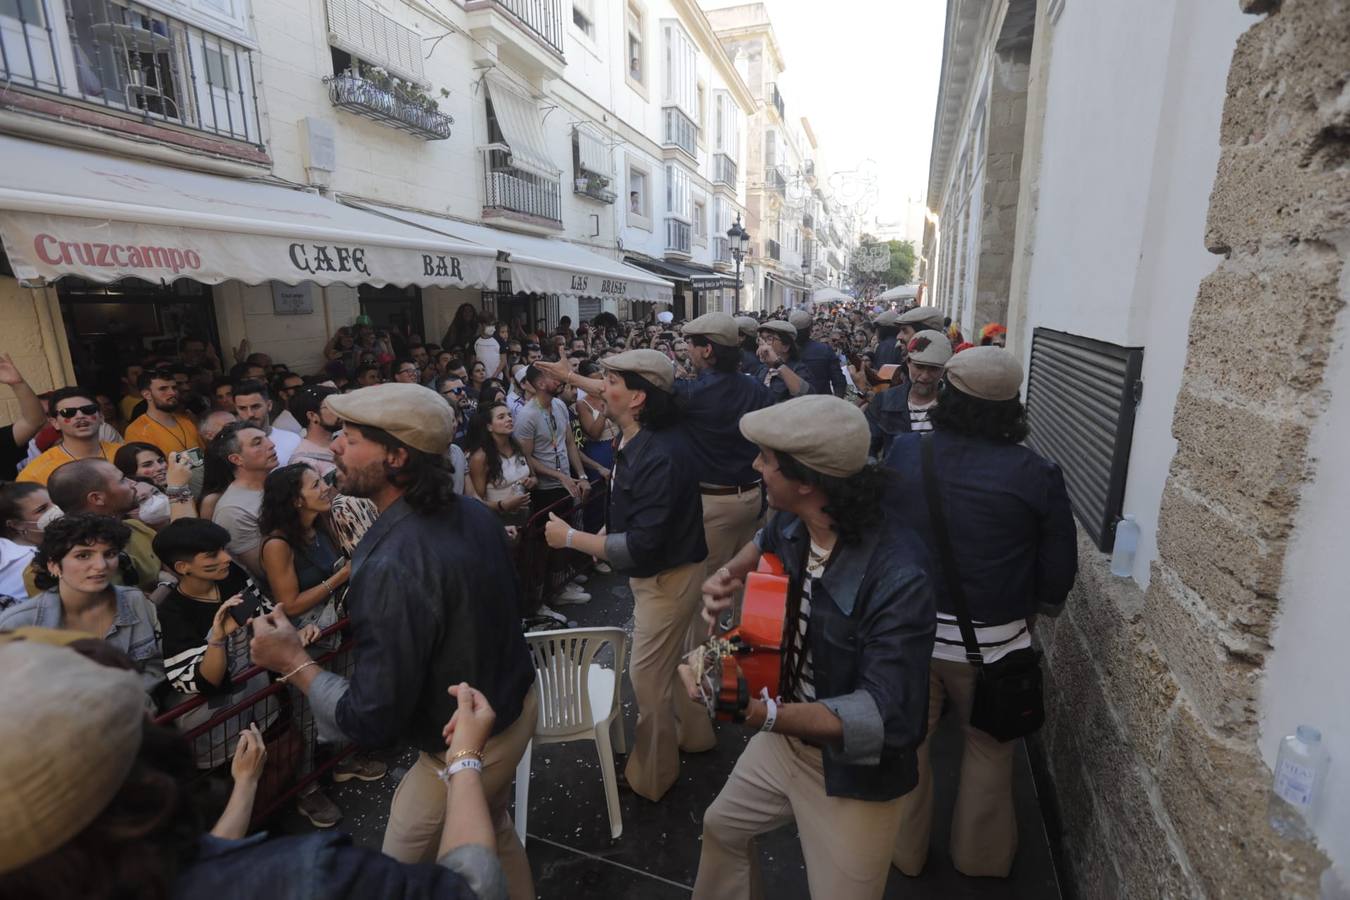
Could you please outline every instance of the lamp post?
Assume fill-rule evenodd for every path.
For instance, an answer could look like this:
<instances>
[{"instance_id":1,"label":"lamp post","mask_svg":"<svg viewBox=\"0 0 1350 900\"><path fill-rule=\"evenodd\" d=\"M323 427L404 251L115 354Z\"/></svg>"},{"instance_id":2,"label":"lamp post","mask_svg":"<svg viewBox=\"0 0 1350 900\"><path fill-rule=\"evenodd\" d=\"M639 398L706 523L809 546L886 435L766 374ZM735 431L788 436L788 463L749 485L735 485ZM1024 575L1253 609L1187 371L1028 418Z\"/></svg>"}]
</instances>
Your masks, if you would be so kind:
<instances>
[{"instance_id":1,"label":"lamp post","mask_svg":"<svg viewBox=\"0 0 1350 900\"><path fill-rule=\"evenodd\" d=\"M748 250L751 235L742 226L739 212L735 221L726 234L729 241L729 248L735 263L736 284L735 289L735 301L736 311L740 312L741 265Z\"/></svg>"},{"instance_id":2,"label":"lamp post","mask_svg":"<svg viewBox=\"0 0 1350 900\"><path fill-rule=\"evenodd\" d=\"M811 298L812 294L810 284L809 275L811 262L806 249L804 247L801 265L803 277L803 308Z\"/></svg>"}]
</instances>

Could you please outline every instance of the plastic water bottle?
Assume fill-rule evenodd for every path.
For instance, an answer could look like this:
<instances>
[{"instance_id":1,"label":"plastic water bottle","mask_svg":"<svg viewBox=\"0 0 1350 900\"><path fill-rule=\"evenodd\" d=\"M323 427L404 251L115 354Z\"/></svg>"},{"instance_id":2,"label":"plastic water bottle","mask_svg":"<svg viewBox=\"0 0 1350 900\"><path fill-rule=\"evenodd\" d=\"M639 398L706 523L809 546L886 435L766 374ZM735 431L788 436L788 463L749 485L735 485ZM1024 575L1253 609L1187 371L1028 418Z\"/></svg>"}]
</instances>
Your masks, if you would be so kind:
<instances>
[{"instance_id":1,"label":"plastic water bottle","mask_svg":"<svg viewBox=\"0 0 1350 900\"><path fill-rule=\"evenodd\" d=\"M1319 730L1309 725L1299 725L1293 735L1286 736L1281 742L1274 773L1273 788L1268 807L1268 816L1272 828L1285 837L1307 837L1309 830L1309 823L1315 813L1328 761Z\"/></svg>"},{"instance_id":2,"label":"plastic water bottle","mask_svg":"<svg viewBox=\"0 0 1350 900\"><path fill-rule=\"evenodd\" d=\"M1117 526L1110 569L1112 575L1120 577L1131 577L1140 535L1140 529L1133 514L1126 514Z\"/></svg>"}]
</instances>

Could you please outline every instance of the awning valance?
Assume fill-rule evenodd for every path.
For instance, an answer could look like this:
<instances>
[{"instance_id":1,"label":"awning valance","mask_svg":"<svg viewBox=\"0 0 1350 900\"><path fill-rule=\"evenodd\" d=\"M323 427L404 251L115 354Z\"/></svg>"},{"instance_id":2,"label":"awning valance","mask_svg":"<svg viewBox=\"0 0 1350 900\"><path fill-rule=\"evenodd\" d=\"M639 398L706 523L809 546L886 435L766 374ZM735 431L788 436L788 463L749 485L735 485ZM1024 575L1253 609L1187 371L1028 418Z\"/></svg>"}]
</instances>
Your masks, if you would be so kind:
<instances>
[{"instance_id":1,"label":"awning valance","mask_svg":"<svg viewBox=\"0 0 1350 900\"><path fill-rule=\"evenodd\" d=\"M254 284L270 281L441 287L493 287L496 282L496 254L491 248L448 239L301 191L0 136L0 234L14 274L23 280L54 280L70 274L106 284L129 276L156 282L186 278L210 284L233 280Z\"/></svg>"},{"instance_id":2,"label":"awning valance","mask_svg":"<svg viewBox=\"0 0 1350 900\"><path fill-rule=\"evenodd\" d=\"M505 254L504 264L510 269L513 292L568 295L670 303L673 287L669 281L582 247L554 239L520 234L432 215L382 206L353 198L344 198L344 202L366 211L458 240L492 248Z\"/></svg>"},{"instance_id":3,"label":"awning valance","mask_svg":"<svg viewBox=\"0 0 1350 900\"><path fill-rule=\"evenodd\" d=\"M503 78L490 71L484 77L497 124L510 151L513 166L549 179L558 177L561 171L553 162L547 148L541 112L533 100L523 95Z\"/></svg>"},{"instance_id":4,"label":"awning valance","mask_svg":"<svg viewBox=\"0 0 1350 900\"><path fill-rule=\"evenodd\" d=\"M826 287L815 291L812 295L812 301L818 303L842 302L853 301L853 297L834 288Z\"/></svg>"}]
</instances>

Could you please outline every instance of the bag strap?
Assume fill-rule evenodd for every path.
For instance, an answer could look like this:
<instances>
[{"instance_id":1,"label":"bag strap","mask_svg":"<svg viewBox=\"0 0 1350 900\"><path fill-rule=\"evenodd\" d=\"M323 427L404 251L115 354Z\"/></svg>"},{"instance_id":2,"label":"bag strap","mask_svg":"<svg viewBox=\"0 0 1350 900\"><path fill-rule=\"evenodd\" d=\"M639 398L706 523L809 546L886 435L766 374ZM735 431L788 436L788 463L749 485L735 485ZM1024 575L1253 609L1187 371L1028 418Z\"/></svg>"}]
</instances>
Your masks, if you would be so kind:
<instances>
[{"instance_id":1,"label":"bag strap","mask_svg":"<svg viewBox=\"0 0 1350 900\"><path fill-rule=\"evenodd\" d=\"M968 662L977 667L982 667L984 662L958 573L942 504L938 482L935 476L931 432L924 432L920 436L922 476L933 534L937 544L949 597L955 610Z\"/></svg>"}]
</instances>

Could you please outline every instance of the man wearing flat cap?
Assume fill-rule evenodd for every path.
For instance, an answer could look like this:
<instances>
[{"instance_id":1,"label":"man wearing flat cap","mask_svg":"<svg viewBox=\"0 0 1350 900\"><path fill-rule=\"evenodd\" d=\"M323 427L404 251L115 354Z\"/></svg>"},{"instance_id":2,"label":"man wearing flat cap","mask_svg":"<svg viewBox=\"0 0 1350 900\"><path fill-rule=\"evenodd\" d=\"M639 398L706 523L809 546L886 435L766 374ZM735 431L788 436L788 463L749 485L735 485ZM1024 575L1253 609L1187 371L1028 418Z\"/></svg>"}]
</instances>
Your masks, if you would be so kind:
<instances>
[{"instance_id":1,"label":"man wearing flat cap","mask_svg":"<svg viewBox=\"0 0 1350 900\"><path fill-rule=\"evenodd\" d=\"M777 554L789 577L779 698L757 697L732 713L756 730L722 791L705 813L695 900L727 900L761 895L753 839L796 818L812 898L881 898L886 882L903 796L918 780L915 750L923 738L927 707L928 657L932 651L934 610L923 545L913 533L883 524L883 473L868 460L869 431L863 413L845 399L814 394L744 415L740 429L760 450L754 466L764 479L768 503L778 512L732 560L703 584L705 619L713 620L732 606L746 575L756 569L762 552Z\"/></svg>"},{"instance_id":2,"label":"man wearing flat cap","mask_svg":"<svg viewBox=\"0 0 1350 900\"><path fill-rule=\"evenodd\" d=\"M938 385L943 376L944 367L953 354L949 339L939 331L924 330L912 338L907 348L908 382L876 395L868 404L865 411L872 433L871 454L878 459L883 458L896 434L931 430L930 413L937 400Z\"/></svg>"},{"instance_id":3,"label":"man wearing flat cap","mask_svg":"<svg viewBox=\"0 0 1350 900\"><path fill-rule=\"evenodd\" d=\"M697 481L683 435L674 425L679 415L674 396L674 372L671 360L659 351L637 348L604 359L603 395L607 415L621 430L613 465L604 534L580 532L552 513L544 533L550 547L570 549L605 560L617 571L627 575L634 600L634 631L630 672L639 712L634 744L624 772L629 787L645 800L659 801L679 777L680 751L703 752L715 746L715 736L703 706L689 698L678 681L677 668L700 608L700 587L707 553Z\"/></svg>"},{"instance_id":4,"label":"man wearing flat cap","mask_svg":"<svg viewBox=\"0 0 1350 900\"><path fill-rule=\"evenodd\" d=\"M778 319L769 319L760 324L758 332L759 341L758 356L764 366L763 383L768 388L775 403L781 402L793 397L813 393L810 370L801 359L797 339L797 330L788 322Z\"/></svg>"},{"instance_id":5,"label":"man wearing flat cap","mask_svg":"<svg viewBox=\"0 0 1350 900\"><path fill-rule=\"evenodd\" d=\"M945 365L945 379L930 415L933 432L896 434L885 462L907 487L902 498L906 516L932 553L938 627L931 668L928 734L935 728L946 698L968 721L978 670L969 660L946 577L957 578L985 666L1036 665L1029 627L1036 614L1058 615L1076 575L1076 531L1060 467L1022 444L1029 431L1020 397L1022 367L1008 351L993 346L969 348L951 357ZM969 876L1006 877L1013 863L1017 842L1011 778L1015 741L1003 742L968 723L963 729L965 748L949 846L956 869ZM933 809L932 778L926 741L919 751L919 782L904 800L893 862L906 875L918 875L927 860ZM924 486L936 488L952 557L942 557Z\"/></svg>"},{"instance_id":6,"label":"man wearing flat cap","mask_svg":"<svg viewBox=\"0 0 1350 900\"><path fill-rule=\"evenodd\" d=\"M746 315L740 315L733 318L737 325L740 338L740 349L741 371L746 374L762 380L763 363L758 359L758 334L759 322L756 318Z\"/></svg>"},{"instance_id":7,"label":"man wearing flat cap","mask_svg":"<svg viewBox=\"0 0 1350 900\"><path fill-rule=\"evenodd\" d=\"M872 320L876 330L877 342L875 366L879 367L885 365L897 365L902 362L903 352L903 346L897 341L898 325L898 314L892 310L885 310Z\"/></svg>"},{"instance_id":8,"label":"man wearing flat cap","mask_svg":"<svg viewBox=\"0 0 1350 900\"><path fill-rule=\"evenodd\" d=\"M946 326L946 318L941 310L936 307L928 306L917 306L897 316L896 320L897 330L896 342L898 347L907 347L909 343L919 331L926 330L945 332Z\"/></svg>"},{"instance_id":9,"label":"man wearing flat cap","mask_svg":"<svg viewBox=\"0 0 1350 900\"><path fill-rule=\"evenodd\" d=\"M794 310L789 314L788 321L797 331L796 341L801 360L807 367L813 393L826 394L842 397L847 391L842 367L839 358L829 346L811 338L814 319L810 313L804 310Z\"/></svg>"},{"instance_id":10,"label":"man wearing flat cap","mask_svg":"<svg viewBox=\"0 0 1350 900\"><path fill-rule=\"evenodd\" d=\"M382 852L402 862L434 862L445 817L455 815L438 774L445 762L444 726L457 707L447 688L465 681L482 691L497 715L481 760L483 786L496 829L497 851L513 900L535 897L530 867L507 811L515 769L536 727L538 705L533 664L520 630L521 604L513 557L497 517L479 502L456 496L446 452L453 436L454 416L443 399L420 385L389 383L327 398L325 404L345 425L331 444L341 493L374 501L380 515L356 547L346 599L354 642L352 679L320 669L309 657L283 610L254 621L253 662L280 674L307 695L321 734L369 747L409 743L421 752L394 794Z\"/></svg>"}]
</instances>

